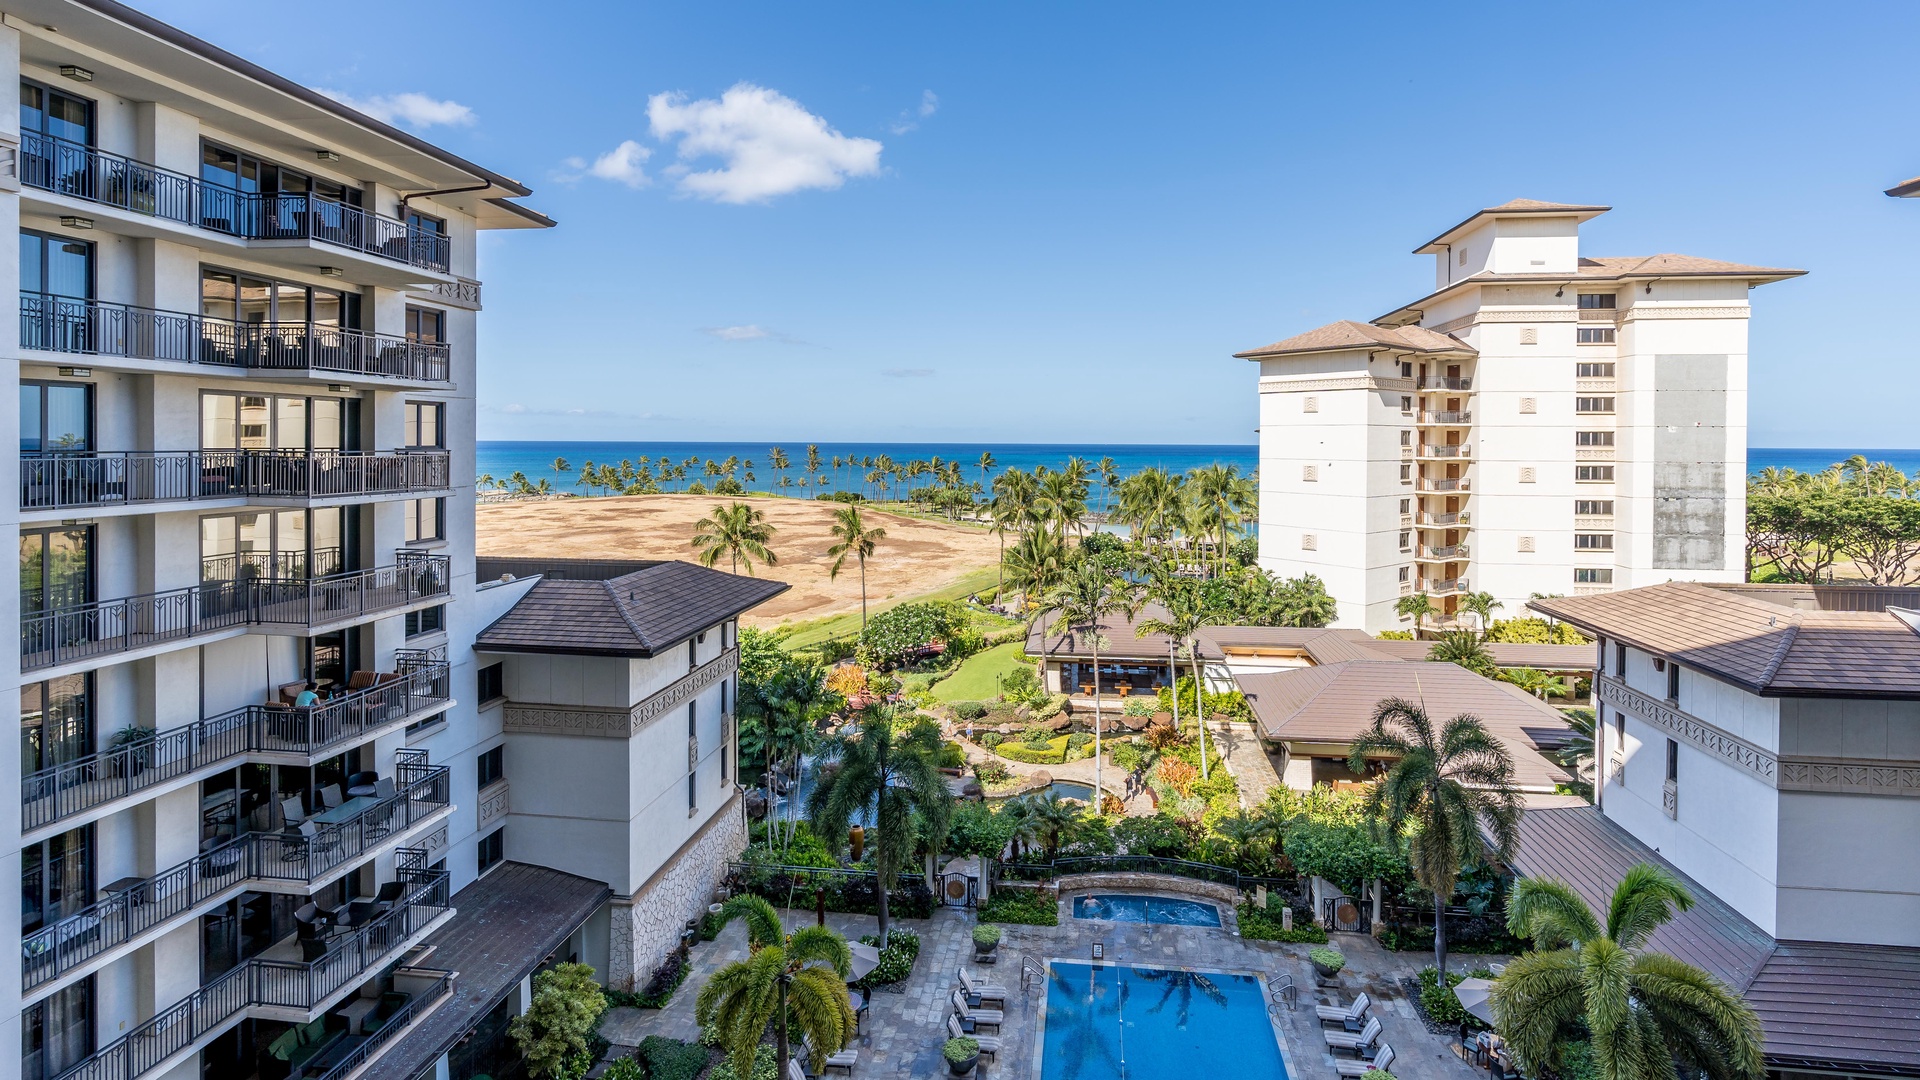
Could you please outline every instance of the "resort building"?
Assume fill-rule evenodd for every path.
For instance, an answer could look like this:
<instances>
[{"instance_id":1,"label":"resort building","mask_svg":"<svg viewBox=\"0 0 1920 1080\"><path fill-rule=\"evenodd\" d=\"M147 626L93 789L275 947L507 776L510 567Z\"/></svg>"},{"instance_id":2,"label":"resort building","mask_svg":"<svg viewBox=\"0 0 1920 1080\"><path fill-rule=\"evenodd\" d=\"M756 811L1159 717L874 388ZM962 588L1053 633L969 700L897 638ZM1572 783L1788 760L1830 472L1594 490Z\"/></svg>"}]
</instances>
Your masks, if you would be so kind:
<instances>
[{"instance_id":1,"label":"resort building","mask_svg":"<svg viewBox=\"0 0 1920 1080\"><path fill-rule=\"evenodd\" d=\"M1650 945L1697 964L1744 992L1765 1023L1767 1063L1781 1074L1913 1075L1920 1072L1920 868L1900 852L1920 830L1920 611L1920 589L1855 586L1781 586L1669 583L1606 595L1538 600L1532 607L1599 637L1592 659L1598 722L1598 806L1529 810L1515 871L1564 879L1600 906L1627 869L1641 860L1667 864L1688 879L1700 904L1657 932Z\"/></svg>"},{"instance_id":2,"label":"resort building","mask_svg":"<svg viewBox=\"0 0 1920 1080\"><path fill-rule=\"evenodd\" d=\"M1580 253L1580 226L1610 208L1517 200L1480 211L1415 249L1436 259L1434 291L1370 322L1341 321L1235 356L1260 364L1260 563L1279 575L1317 574L1340 605L1337 625L1375 631L1413 626L1395 607L1401 597L1424 593L1444 625L1467 592L1488 592L1515 611L1532 595L1587 594L1675 579L1738 581L1743 575L1747 338L1750 289L1804 273L1680 255L1588 257Z\"/></svg>"}]
</instances>

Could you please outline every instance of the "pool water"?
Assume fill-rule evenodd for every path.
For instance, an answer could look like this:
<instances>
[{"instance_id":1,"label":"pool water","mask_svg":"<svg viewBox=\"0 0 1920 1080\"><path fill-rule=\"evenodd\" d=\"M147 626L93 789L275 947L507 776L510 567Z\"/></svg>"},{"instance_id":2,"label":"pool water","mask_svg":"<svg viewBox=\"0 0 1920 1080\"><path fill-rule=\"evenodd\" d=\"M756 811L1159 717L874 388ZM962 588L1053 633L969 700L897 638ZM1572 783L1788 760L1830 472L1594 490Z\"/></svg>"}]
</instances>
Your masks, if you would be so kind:
<instances>
[{"instance_id":1,"label":"pool water","mask_svg":"<svg viewBox=\"0 0 1920 1080\"><path fill-rule=\"evenodd\" d=\"M1231 1075L1237 1080L1286 1080L1287 1074L1260 980L1250 975L1052 961L1044 1019L1041 1080L1160 1080L1180 1076Z\"/></svg>"},{"instance_id":2,"label":"pool water","mask_svg":"<svg viewBox=\"0 0 1920 1080\"><path fill-rule=\"evenodd\" d=\"M1095 919L1124 922L1213 927L1222 926L1219 909L1213 905L1195 901L1155 896L1129 895L1092 895L1076 897L1073 902L1073 917L1080 919Z\"/></svg>"},{"instance_id":3,"label":"pool water","mask_svg":"<svg viewBox=\"0 0 1920 1080\"><path fill-rule=\"evenodd\" d=\"M1077 799L1083 802L1091 803L1093 792L1092 785L1069 781L1055 781L1041 791L1050 791L1063 798Z\"/></svg>"}]
</instances>

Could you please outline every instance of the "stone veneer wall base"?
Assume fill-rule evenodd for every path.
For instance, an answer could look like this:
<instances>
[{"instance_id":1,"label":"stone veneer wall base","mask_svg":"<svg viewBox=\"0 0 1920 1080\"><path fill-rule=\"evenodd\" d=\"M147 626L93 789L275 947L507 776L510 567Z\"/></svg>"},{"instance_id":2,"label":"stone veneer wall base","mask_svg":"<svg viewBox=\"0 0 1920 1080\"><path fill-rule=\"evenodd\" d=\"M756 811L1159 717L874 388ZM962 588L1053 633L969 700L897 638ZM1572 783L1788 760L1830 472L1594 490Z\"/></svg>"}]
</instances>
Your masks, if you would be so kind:
<instances>
[{"instance_id":1,"label":"stone veneer wall base","mask_svg":"<svg viewBox=\"0 0 1920 1080\"><path fill-rule=\"evenodd\" d=\"M688 920L703 917L728 864L744 851L748 838L741 797L737 791L631 898L613 900L608 985L616 989L635 991L643 989L651 975L677 947Z\"/></svg>"}]
</instances>

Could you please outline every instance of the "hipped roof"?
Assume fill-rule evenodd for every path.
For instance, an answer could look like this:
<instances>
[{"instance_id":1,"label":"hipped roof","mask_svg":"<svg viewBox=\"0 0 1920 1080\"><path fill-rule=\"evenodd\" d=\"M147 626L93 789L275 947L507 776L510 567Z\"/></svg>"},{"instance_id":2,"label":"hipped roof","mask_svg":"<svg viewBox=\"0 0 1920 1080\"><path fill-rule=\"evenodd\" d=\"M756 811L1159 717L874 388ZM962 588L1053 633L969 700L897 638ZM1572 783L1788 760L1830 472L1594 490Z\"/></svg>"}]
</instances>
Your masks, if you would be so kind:
<instances>
[{"instance_id":1,"label":"hipped roof","mask_svg":"<svg viewBox=\"0 0 1920 1080\"><path fill-rule=\"evenodd\" d=\"M650 657L791 588L787 583L736 575L683 562L666 560L609 580L540 580L516 605L477 636L475 648L483 651Z\"/></svg>"}]
</instances>

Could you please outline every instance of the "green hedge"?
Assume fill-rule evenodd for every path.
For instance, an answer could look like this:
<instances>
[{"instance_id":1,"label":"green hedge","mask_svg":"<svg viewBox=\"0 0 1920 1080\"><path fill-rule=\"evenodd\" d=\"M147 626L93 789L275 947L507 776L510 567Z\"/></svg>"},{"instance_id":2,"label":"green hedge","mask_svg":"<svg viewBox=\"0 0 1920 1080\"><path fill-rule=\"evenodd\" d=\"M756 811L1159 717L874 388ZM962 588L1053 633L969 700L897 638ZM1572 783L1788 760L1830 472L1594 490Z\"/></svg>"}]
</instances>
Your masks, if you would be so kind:
<instances>
[{"instance_id":1,"label":"green hedge","mask_svg":"<svg viewBox=\"0 0 1920 1080\"><path fill-rule=\"evenodd\" d=\"M1054 926L1058 923L1058 903L1040 890L1002 888L995 891L978 909L978 919L984 923L997 923Z\"/></svg>"},{"instance_id":2,"label":"green hedge","mask_svg":"<svg viewBox=\"0 0 1920 1080\"><path fill-rule=\"evenodd\" d=\"M993 747L993 752L1008 759L1030 764L1062 764L1066 761L1068 737L1063 735L1049 741L1047 749L1037 749L1020 742L1007 741Z\"/></svg>"},{"instance_id":3,"label":"green hedge","mask_svg":"<svg viewBox=\"0 0 1920 1080\"><path fill-rule=\"evenodd\" d=\"M868 976L852 985L859 990L902 982L909 977L921 947L920 937L910 930L890 928L888 946L881 951L879 963ZM867 945L879 945L878 935L865 935L858 940Z\"/></svg>"},{"instance_id":4,"label":"green hedge","mask_svg":"<svg viewBox=\"0 0 1920 1080\"><path fill-rule=\"evenodd\" d=\"M1472 1016L1458 1000L1451 988L1467 977L1490 979L1492 975L1491 969L1479 968L1467 973L1449 972L1446 986L1440 984L1437 967L1428 966L1420 972L1418 978L1421 989L1420 996L1422 1007L1433 1021L1454 1029L1464 1022L1479 1030L1487 1026Z\"/></svg>"},{"instance_id":5,"label":"green hedge","mask_svg":"<svg viewBox=\"0 0 1920 1080\"><path fill-rule=\"evenodd\" d=\"M1245 939L1264 940L1292 943L1325 944L1328 940L1326 931L1318 925L1310 922L1296 923L1292 930L1285 929L1277 912L1258 910L1250 904L1242 904L1238 909L1240 936Z\"/></svg>"},{"instance_id":6,"label":"green hedge","mask_svg":"<svg viewBox=\"0 0 1920 1080\"><path fill-rule=\"evenodd\" d=\"M643 1064L650 1080L693 1080L706 1066L711 1055L705 1047L656 1035L649 1035L643 1039L633 1056Z\"/></svg>"}]
</instances>

